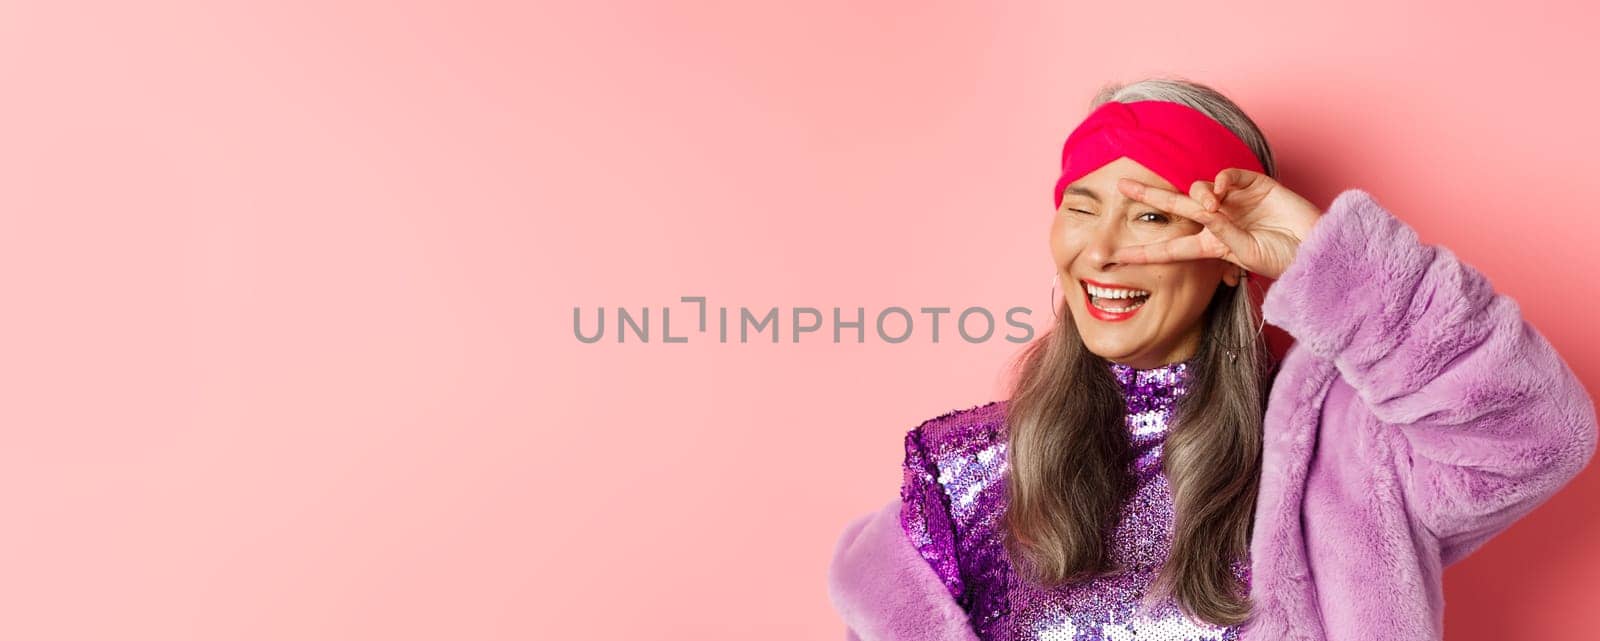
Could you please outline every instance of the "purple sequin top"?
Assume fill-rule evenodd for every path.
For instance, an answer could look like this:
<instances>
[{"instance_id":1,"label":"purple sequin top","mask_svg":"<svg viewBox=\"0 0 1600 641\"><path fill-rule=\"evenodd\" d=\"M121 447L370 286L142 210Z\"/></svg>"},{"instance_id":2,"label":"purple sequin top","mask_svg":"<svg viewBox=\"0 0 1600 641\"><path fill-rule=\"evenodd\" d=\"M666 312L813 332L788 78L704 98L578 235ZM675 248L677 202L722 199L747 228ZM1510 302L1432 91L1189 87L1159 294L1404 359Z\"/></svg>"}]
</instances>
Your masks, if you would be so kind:
<instances>
[{"instance_id":1,"label":"purple sequin top","mask_svg":"<svg viewBox=\"0 0 1600 641\"><path fill-rule=\"evenodd\" d=\"M1172 496L1161 466L1161 451L1176 401L1184 392L1194 358L1144 370L1109 362L1121 387L1128 410L1126 424L1136 455L1133 465L1138 487L1125 504L1109 544L1112 560L1129 568L1127 572L1050 589L1027 583L1015 576L1003 546L999 518L1004 511L1007 441L999 402L960 412L946 420L930 421L907 433L901 523L907 535L968 614L977 635L985 641L1066 641L1123 639L1196 640L1236 640L1237 626L1219 627L1185 616L1170 598L1151 611L1137 612L1139 602L1169 550L1173 520ZM1249 586L1249 562L1235 561L1232 571Z\"/></svg>"}]
</instances>

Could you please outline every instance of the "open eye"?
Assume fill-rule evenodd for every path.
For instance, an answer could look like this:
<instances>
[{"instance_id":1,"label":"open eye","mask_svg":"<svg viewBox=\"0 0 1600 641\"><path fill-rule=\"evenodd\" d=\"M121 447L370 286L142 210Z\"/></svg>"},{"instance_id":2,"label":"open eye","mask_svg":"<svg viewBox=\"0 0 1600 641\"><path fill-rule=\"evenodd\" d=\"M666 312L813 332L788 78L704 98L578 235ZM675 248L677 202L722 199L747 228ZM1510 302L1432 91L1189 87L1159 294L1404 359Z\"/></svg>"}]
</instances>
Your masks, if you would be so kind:
<instances>
[{"instance_id":1,"label":"open eye","mask_svg":"<svg viewBox=\"0 0 1600 641\"><path fill-rule=\"evenodd\" d=\"M1149 220L1146 222L1154 222L1164 224L1170 222L1171 218L1167 214L1151 211L1153 212L1146 212L1140 215L1139 219L1144 221L1146 216L1152 216L1157 218L1154 220Z\"/></svg>"}]
</instances>

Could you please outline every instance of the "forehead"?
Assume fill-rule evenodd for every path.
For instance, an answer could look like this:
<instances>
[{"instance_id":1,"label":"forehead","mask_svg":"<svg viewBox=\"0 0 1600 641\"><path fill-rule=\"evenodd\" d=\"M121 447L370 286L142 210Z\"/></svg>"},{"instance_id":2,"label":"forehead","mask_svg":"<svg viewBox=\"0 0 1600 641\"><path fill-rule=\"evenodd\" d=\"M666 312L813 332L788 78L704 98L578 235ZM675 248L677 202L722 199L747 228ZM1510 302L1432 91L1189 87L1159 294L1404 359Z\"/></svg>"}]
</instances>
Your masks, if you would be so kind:
<instances>
[{"instance_id":1,"label":"forehead","mask_svg":"<svg viewBox=\"0 0 1600 641\"><path fill-rule=\"evenodd\" d=\"M1169 181L1129 157L1123 156L1102 166L1070 183L1066 188L1065 194L1086 196L1098 200L1105 197L1121 195L1115 186L1120 178L1130 178L1146 184L1169 190L1176 191Z\"/></svg>"}]
</instances>

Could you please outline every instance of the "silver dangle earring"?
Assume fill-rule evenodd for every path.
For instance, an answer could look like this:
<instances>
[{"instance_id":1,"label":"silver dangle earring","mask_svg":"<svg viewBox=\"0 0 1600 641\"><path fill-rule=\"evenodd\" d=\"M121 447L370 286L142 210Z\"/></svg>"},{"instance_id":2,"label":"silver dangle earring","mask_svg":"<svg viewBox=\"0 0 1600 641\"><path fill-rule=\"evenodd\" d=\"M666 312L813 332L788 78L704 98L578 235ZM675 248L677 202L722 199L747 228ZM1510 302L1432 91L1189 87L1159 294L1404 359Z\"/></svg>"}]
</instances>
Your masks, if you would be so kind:
<instances>
[{"instance_id":1,"label":"silver dangle earring","mask_svg":"<svg viewBox=\"0 0 1600 641\"><path fill-rule=\"evenodd\" d=\"M1241 269L1240 274L1241 281L1239 286L1247 287L1249 283L1249 279L1250 271ZM1263 315L1255 333L1258 340L1264 340L1262 335L1264 328L1265 321ZM1227 348L1226 351L1231 362L1237 360L1237 350L1233 348Z\"/></svg>"},{"instance_id":2,"label":"silver dangle earring","mask_svg":"<svg viewBox=\"0 0 1600 641\"><path fill-rule=\"evenodd\" d=\"M1240 286L1248 286L1247 276L1248 272L1245 270L1240 270ZM1226 350L1230 361L1237 361L1237 349L1230 348Z\"/></svg>"}]
</instances>

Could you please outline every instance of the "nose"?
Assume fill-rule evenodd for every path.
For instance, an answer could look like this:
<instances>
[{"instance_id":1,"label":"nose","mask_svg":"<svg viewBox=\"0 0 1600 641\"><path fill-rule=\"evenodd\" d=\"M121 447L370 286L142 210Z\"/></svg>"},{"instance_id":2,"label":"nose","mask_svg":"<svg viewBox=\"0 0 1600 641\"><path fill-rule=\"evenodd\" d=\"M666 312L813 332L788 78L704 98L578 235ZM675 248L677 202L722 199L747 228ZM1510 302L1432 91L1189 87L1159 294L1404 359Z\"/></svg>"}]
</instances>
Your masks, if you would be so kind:
<instances>
[{"instance_id":1,"label":"nose","mask_svg":"<svg viewBox=\"0 0 1600 641\"><path fill-rule=\"evenodd\" d=\"M1107 214L1100 217L1090 231L1090 235L1083 249L1084 258L1099 271L1108 271L1118 264L1114 259L1115 252L1122 247L1126 240L1124 233L1126 226L1119 224L1120 219L1115 216Z\"/></svg>"}]
</instances>

